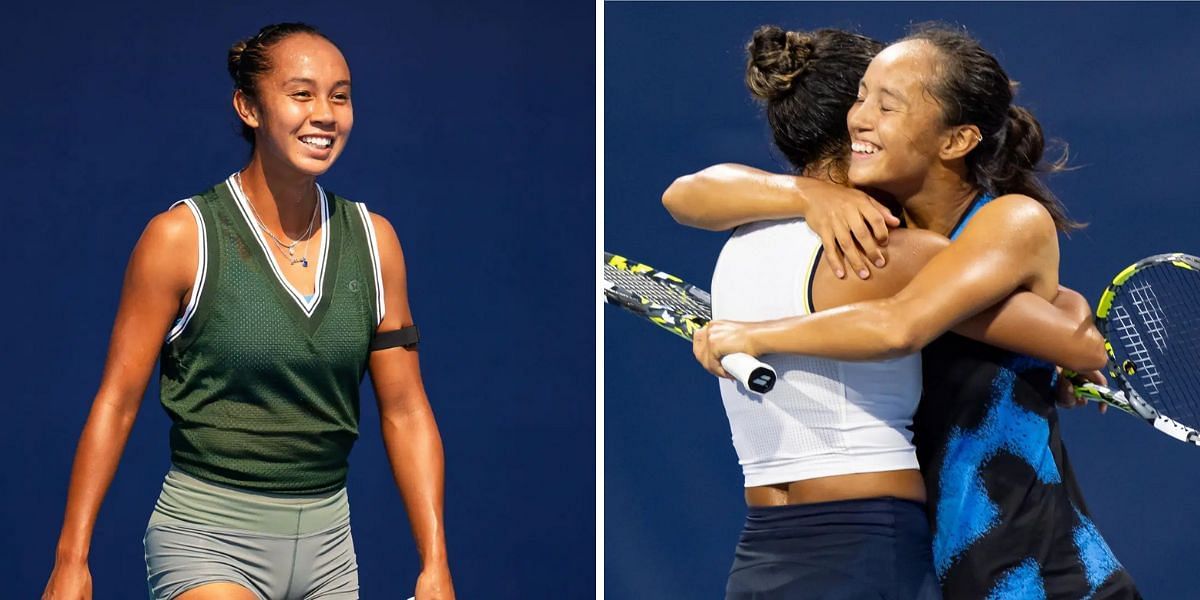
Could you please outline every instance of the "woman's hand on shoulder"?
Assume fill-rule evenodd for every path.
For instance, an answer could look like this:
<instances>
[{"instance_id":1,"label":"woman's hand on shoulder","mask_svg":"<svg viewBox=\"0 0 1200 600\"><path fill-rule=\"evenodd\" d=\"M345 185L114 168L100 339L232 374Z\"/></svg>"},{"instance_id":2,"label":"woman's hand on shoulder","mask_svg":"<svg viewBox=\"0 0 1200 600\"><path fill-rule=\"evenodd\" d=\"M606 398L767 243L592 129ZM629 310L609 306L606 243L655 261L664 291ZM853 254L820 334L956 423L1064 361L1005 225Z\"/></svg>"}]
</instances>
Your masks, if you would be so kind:
<instances>
[{"instance_id":1,"label":"woman's hand on shoulder","mask_svg":"<svg viewBox=\"0 0 1200 600\"><path fill-rule=\"evenodd\" d=\"M847 266L862 279L868 279L872 267L883 268L887 261L886 247L890 229L900 225L900 220L888 208L865 192L840 185L812 180L810 190L806 192L806 209L805 218L809 226L820 238L823 246L823 262L837 278L844 277Z\"/></svg>"},{"instance_id":2,"label":"woman's hand on shoulder","mask_svg":"<svg viewBox=\"0 0 1200 600\"><path fill-rule=\"evenodd\" d=\"M856 272L878 258L880 247L886 244L888 227L897 227L900 221L879 203L863 192L818 178L773 173L744 165L726 163L711 166L697 172L677 178L662 195L662 203L675 220L681 224L713 231L724 231L747 223L803 217L817 224L814 229L821 233L827 247L827 263L833 268L842 269L843 248L851 255ZM841 237L841 246L834 242Z\"/></svg>"}]
</instances>

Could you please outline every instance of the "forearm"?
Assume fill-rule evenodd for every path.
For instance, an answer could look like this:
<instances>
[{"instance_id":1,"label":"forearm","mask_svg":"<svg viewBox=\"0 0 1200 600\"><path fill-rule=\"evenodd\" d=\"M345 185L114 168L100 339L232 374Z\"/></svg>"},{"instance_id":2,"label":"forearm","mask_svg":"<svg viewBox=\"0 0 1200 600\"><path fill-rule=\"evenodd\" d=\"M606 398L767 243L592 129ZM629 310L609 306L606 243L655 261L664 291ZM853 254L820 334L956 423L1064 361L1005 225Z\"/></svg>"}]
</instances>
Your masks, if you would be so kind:
<instances>
[{"instance_id":1,"label":"forearm","mask_svg":"<svg viewBox=\"0 0 1200 600\"><path fill-rule=\"evenodd\" d=\"M954 330L960 334L1008 350L1035 357L1078 372L1090 371L1102 368L1106 361L1103 338L1094 326L1090 308L1081 296L1069 289L1060 288L1059 297L1052 303L1028 291L1017 292L997 305L963 322Z\"/></svg>"},{"instance_id":2,"label":"forearm","mask_svg":"<svg viewBox=\"0 0 1200 600\"><path fill-rule=\"evenodd\" d=\"M408 514L416 545L424 567L447 564L444 524L444 459L442 443L432 412L428 408L382 418L382 433L395 481L400 491Z\"/></svg>"},{"instance_id":3,"label":"forearm","mask_svg":"<svg viewBox=\"0 0 1200 600\"><path fill-rule=\"evenodd\" d=\"M882 360L907 355L918 351L936 335L921 334L922 329L913 314L899 319L905 311L893 298L846 305L805 316L751 324L747 325L745 346L752 355L776 353L809 355L851 361Z\"/></svg>"},{"instance_id":4,"label":"forearm","mask_svg":"<svg viewBox=\"0 0 1200 600\"><path fill-rule=\"evenodd\" d=\"M83 430L76 450L70 480L64 520L57 546L57 560L62 561L75 561L86 562L96 518L104 497L117 469L119 461L136 417L136 411L128 412L97 400L93 406Z\"/></svg>"},{"instance_id":5,"label":"forearm","mask_svg":"<svg viewBox=\"0 0 1200 600\"><path fill-rule=\"evenodd\" d=\"M746 223L764 220L800 217L804 216L806 207L805 192L814 181L802 177L776 174L738 164L720 164L676 179L664 193L662 199L663 205L678 223L712 231L727 230Z\"/></svg>"}]
</instances>

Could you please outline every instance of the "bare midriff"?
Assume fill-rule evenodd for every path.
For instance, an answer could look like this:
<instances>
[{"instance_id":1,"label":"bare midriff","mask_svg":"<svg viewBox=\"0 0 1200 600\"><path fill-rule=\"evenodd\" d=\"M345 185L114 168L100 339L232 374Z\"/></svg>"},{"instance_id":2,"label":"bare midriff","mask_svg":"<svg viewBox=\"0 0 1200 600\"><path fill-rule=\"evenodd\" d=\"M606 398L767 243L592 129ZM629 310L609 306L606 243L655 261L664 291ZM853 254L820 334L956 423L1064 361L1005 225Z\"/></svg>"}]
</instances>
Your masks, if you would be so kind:
<instances>
[{"instance_id":1,"label":"bare midriff","mask_svg":"<svg viewBox=\"0 0 1200 600\"><path fill-rule=\"evenodd\" d=\"M748 506L776 506L884 497L892 497L924 503L926 498L924 482L919 471L914 469L839 475L771 485L745 488L745 496Z\"/></svg>"}]
</instances>

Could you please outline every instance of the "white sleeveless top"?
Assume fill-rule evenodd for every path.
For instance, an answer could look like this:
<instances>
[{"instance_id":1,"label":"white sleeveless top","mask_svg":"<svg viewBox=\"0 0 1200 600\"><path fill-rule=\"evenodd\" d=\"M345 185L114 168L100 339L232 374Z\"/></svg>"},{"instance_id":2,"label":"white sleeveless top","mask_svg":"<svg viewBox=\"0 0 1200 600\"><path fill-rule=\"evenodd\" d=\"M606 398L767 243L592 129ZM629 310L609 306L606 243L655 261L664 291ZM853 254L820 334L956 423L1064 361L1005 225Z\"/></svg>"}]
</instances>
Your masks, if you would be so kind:
<instances>
[{"instance_id":1,"label":"white sleeveless top","mask_svg":"<svg viewBox=\"0 0 1200 600\"><path fill-rule=\"evenodd\" d=\"M921 392L921 365L919 353L895 359L875 362L850 362L796 355L771 354L759 357L774 367L779 376L773 390L762 396L728 379L720 379L721 394L747 487L767 485L845 474L918 468L910 426ZM725 245L716 265L711 288L714 319L760 321L811 314L811 279L818 265L821 241L802 219L754 223L738 228Z\"/></svg>"}]
</instances>

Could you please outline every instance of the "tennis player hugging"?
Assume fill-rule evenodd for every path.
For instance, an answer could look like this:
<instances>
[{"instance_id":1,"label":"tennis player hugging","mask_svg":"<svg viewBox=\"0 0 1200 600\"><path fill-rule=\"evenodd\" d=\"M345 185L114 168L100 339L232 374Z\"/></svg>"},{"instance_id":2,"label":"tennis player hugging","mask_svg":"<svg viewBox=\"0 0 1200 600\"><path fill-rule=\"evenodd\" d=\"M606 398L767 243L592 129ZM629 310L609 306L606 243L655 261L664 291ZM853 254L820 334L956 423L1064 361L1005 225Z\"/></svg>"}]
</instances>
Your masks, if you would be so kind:
<instances>
[{"instance_id":1,"label":"tennis player hugging","mask_svg":"<svg viewBox=\"0 0 1200 600\"><path fill-rule=\"evenodd\" d=\"M760 28L750 41L746 80L753 95L763 101L776 145L796 169L796 175L775 175L736 165L718 165L679 179L664 194L663 203L680 223L710 229L737 228L720 255L711 284L715 319L693 339L696 357L713 375L724 376L719 357L741 351L773 364L781 377L773 390L762 397L725 378L719 384L744 478L748 514L727 585L727 599L866 598L931 599L1139 598L1133 583L1089 519L1058 431L1056 397L1071 398L1070 386L1057 377L1055 364L1099 378L1105 352L1086 300L1059 285L1057 232L1079 227L1034 174L1044 152L1041 126L1029 112L1013 103L1013 84L995 59L961 29L930 25L889 46L843 30L792 32L773 27Z\"/></svg>"}]
</instances>

